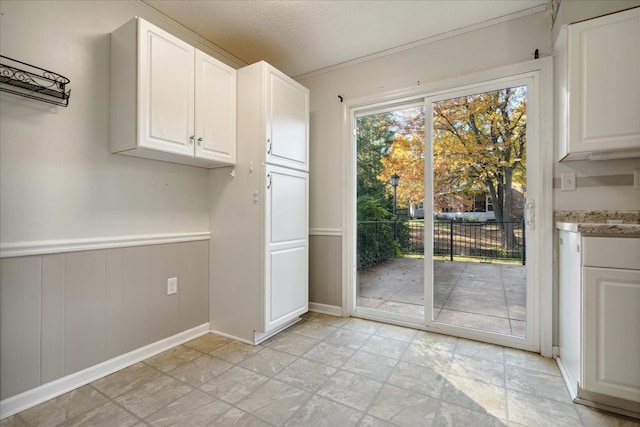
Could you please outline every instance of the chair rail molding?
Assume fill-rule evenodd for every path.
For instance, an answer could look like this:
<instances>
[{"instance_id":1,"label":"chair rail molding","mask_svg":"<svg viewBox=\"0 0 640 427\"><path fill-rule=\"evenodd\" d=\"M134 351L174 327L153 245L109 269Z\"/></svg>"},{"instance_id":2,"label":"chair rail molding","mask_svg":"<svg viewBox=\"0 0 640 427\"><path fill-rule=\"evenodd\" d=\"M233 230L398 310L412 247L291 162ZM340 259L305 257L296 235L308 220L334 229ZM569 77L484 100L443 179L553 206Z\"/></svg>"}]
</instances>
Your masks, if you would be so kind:
<instances>
[{"instance_id":1,"label":"chair rail molding","mask_svg":"<svg viewBox=\"0 0 640 427\"><path fill-rule=\"evenodd\" d=\"M210 232L197 232L131 235L74 239L14 242L4 243L0 243L0 258L51 254L91 250L116 248L185 242L206 240L210 240Z\"/></svg>"},{"instance_id":2,"label":"chair rail molding","mask_svg":"<svg viewBox=\"0 0 640 427\"><path fill-rule=\"evenodd\" d=\"M309 233L309 235L314 236L330 236L341 237L343 234L343 230L339 228L310 228Z\"/></svg>"}]
</instances>

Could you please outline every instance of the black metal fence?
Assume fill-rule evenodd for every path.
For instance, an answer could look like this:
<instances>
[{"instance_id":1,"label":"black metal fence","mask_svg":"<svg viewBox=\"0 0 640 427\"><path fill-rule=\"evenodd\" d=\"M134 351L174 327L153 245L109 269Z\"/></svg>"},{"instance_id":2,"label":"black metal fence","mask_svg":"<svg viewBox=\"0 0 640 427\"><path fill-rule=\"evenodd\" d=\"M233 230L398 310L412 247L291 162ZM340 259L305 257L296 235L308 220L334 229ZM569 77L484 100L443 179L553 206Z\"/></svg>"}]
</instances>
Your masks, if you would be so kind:
<instances>
[{"instance_id":1,"label":"black metal fence","mask_svg":"<svg viewBox=\"0 0 640 427\"><path fill-rule=\"evenodd\" d=\"M524 221L512 222L466 222L447 220L447 221L434 221L434 255L447 255L452 262L455 256L472 258L522 260L523 266L526 262L525 239L525 230Z\"/></svg>"},{"instance_id":2,"label":"black metal fence","mask_svg":"<svg viewBox=\"0 0 640 427\"><path fill-rule=\"evenodd\" d=\"M524 221L512 222L469 222L450 220L435 221L433 225L433 255L446 257L453 261L455 257L521 261L524 266L526 262L525 245L526 241ZM399 221L358 221L358 266L363 267L380 262L385 259L403 254L424 255L425 245L423 221Z\"/></svg>"}]
</instances>

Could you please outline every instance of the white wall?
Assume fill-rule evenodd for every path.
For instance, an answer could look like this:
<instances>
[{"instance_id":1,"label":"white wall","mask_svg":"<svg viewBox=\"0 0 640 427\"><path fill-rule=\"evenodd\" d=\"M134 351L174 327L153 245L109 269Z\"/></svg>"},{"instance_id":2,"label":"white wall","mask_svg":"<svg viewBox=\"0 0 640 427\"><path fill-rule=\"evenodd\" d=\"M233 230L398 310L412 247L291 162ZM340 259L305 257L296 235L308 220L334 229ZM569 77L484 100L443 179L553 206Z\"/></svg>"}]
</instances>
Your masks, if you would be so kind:
<instances>
[{"instance_id":1,"label":"white wall","mask_svg":"<svg viewBox=\"0 0 640 427\"><path fill-rule=\"evenodd\" d=\"M237 68L241 63L216 51L214 47L184 30L139 2L125 1L0 1L0 53L6 56L60 73L70 79L71 98L67 109L3 93L0 97L0 240L1 244L34 241L180 232L200 232L209 230L208 171L204 169L109 154L110 32L138 14L193 44L200 49Z\"/></svg>"},{"instance_id":2,"label":"white wall","mask_svg":"<svg viewBox=\"0 0 640 427\"><path fill-rule=\"evenodd\" d=\"M311 155L311 208L310 228L333 229L342 228L342 190L344 181L343 170L343 108L337 96L341 95L346 100L369 96L412 87L420 83L435 82L480 71L531 60L535 49L539 49L541 56L551 55L550 18L546 11L442 39L415 48L326 72L299 78L299 82L310 89L311 115L310 133Z\"/></svg>"},{"instance_id":3,"label":"white wall","mask_svg":"<svg viewBox=\"0 0 640 427\"><path fill-rule=\"evenodd\" d=\"M8 94L0 94L0 243L4 245L64 239L80 239L152 234L209 232L209 171L205 169L109 154L110 107L110 32L139 15L235 68L244 64L137 1L0 1L0 54L57 72L70 78L71 99L67 109ZM0 258L1 370L0 411L16 411L38 402L44 392L51 397L62 390L58 383L79 385L77 371L88 368L104 374L103 362L131 354L146 346L208 324L209 241L203 241L43 255ZM178 294L166 295L167 277L178 277ZM42 384L44 391L32 391Z\"/></svg>"}]
</instances>

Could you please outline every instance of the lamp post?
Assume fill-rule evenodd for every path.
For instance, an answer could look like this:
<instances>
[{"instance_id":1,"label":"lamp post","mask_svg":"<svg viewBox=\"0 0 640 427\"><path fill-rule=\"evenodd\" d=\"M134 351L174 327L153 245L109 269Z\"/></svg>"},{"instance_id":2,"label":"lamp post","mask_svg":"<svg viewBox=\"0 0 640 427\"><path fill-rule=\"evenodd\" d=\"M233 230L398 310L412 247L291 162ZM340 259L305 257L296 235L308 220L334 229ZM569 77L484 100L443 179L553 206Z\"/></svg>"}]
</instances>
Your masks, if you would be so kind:
<instances>
[{"instance_id":1,"label":"lamp post","mask_svg":"<svg viewBox=\"0 0 640 427\"><path fill-rule=\"evenodd\" d=\"M395 174L391 176L391 184L393 187L394 192L393 193L393 204L394 226L394 240L398 241L397 240L397 217L396 213L397 199L397 188L399 181L400 177L397 173L393 173Z\"/></svg>"},{"instance_id":2,"label":"lamp post","mask_svg":"<svg viewBox=\"0 0 640 427\"><path fill-rule=\"evenodd\" d=\"M396 215L397 197L397 188L399 181L400 177L397 173L393 173L395 174L391 176L391 184L393 187L394 192L393 195L393 212L394 216Z\"/></svg>"}]
</instances>

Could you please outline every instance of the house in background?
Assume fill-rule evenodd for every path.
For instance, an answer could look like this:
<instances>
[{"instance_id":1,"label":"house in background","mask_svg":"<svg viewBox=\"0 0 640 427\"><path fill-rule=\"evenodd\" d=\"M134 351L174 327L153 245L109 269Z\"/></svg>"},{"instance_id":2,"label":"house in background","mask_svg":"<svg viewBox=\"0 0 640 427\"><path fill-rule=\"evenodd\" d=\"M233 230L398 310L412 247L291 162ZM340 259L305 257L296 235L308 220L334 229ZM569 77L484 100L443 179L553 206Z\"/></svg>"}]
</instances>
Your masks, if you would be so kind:
<instances>
[{"instance_id":1,"label":"house in background","mask_svg":"<svg viewBox=\"0 0 640 427\"><path fill-rule=\"evenodd\" d=\"M495 220L495 215L493 211L493 206L491 197L487 192L471 196L457 195L439 195L439 199L441 200L440 207L436 213L436 219L442 219L467 220L483 222Z\"/></svg>"},{"instance_id":2,"label":"house in background","mask_svg":"<svg viewBox=\"0 0 640 427\"><path fill-rule=\"evenodd\" d=\"M209 330L209 288L216 279L216 260L211 257L210 242L217 226L210 218L220 188L212 186L208 169L111 154L109 148L110 116L110 33L135 16L141 16L232 67L239 68L247 63L139 1L0 1L0 53L69 76L72 94L68 108L52 107L4 94L0 96L0 361L0 400L14 409L40 401L152 353ZM344 222L346 207L342 191L345 186L347 162L344 145L344 106L339 99L356 100L531 60L535 51L549 57L561 26L640 5L640 1L563 1L554 24L545 5L363 58L345 58L340 65L292 76L310 91L310 309L338 315L349 314L344 301L348 262L343 251L351 237ZM556 179L546 194L550 202L540 210L638 210L638 194L629 178L638 166L638 159L614 159L604 162L561 163L546 158L548 169ZM577 191L560 192L560 174L579 173ZM178 277L178 295L166 295L167 278ZM554 323L554 333L545 338L548 357L558 328ZM323 34L313 34L313 40L322 45ZM548 271L555 269L549 253Z\"/></svg>"},{"instance_id":3,"label":"house in background","mask_svg":"<svg viewBox=\"0 0 640 427\"><path fill-rule=\"evenodd\" d=\"M437 219L469 220L483 222L496 220L491 195L487 192L483 192L473 195L466 195L461 193L455 194L441 194L437 195L438 203L435 214ZM524 215L525 197L521 188L512 188L512 221L522 221Z\"/></svg>"},{"instance_id":4,"label":"house in background","mask_svg":"<svg viewBox=\"0 0 640 427\"><path fill-rule=\"evenodd\" d=\"M495 221L495 216L491 196L487 191L482 193L473 195L455 194L441 194L437 195L438 202L434 214L436 219L447 219L461 220L465 219L482 222L491 221ZM518 221L522 220L524 213L524 207L525 199L522 191L514 188L512 193L514 220ZM424 203L411 203L409 209L409 216L414 219L423 219L425 214L424 207Z\"/></svg>"}]
</instances>

